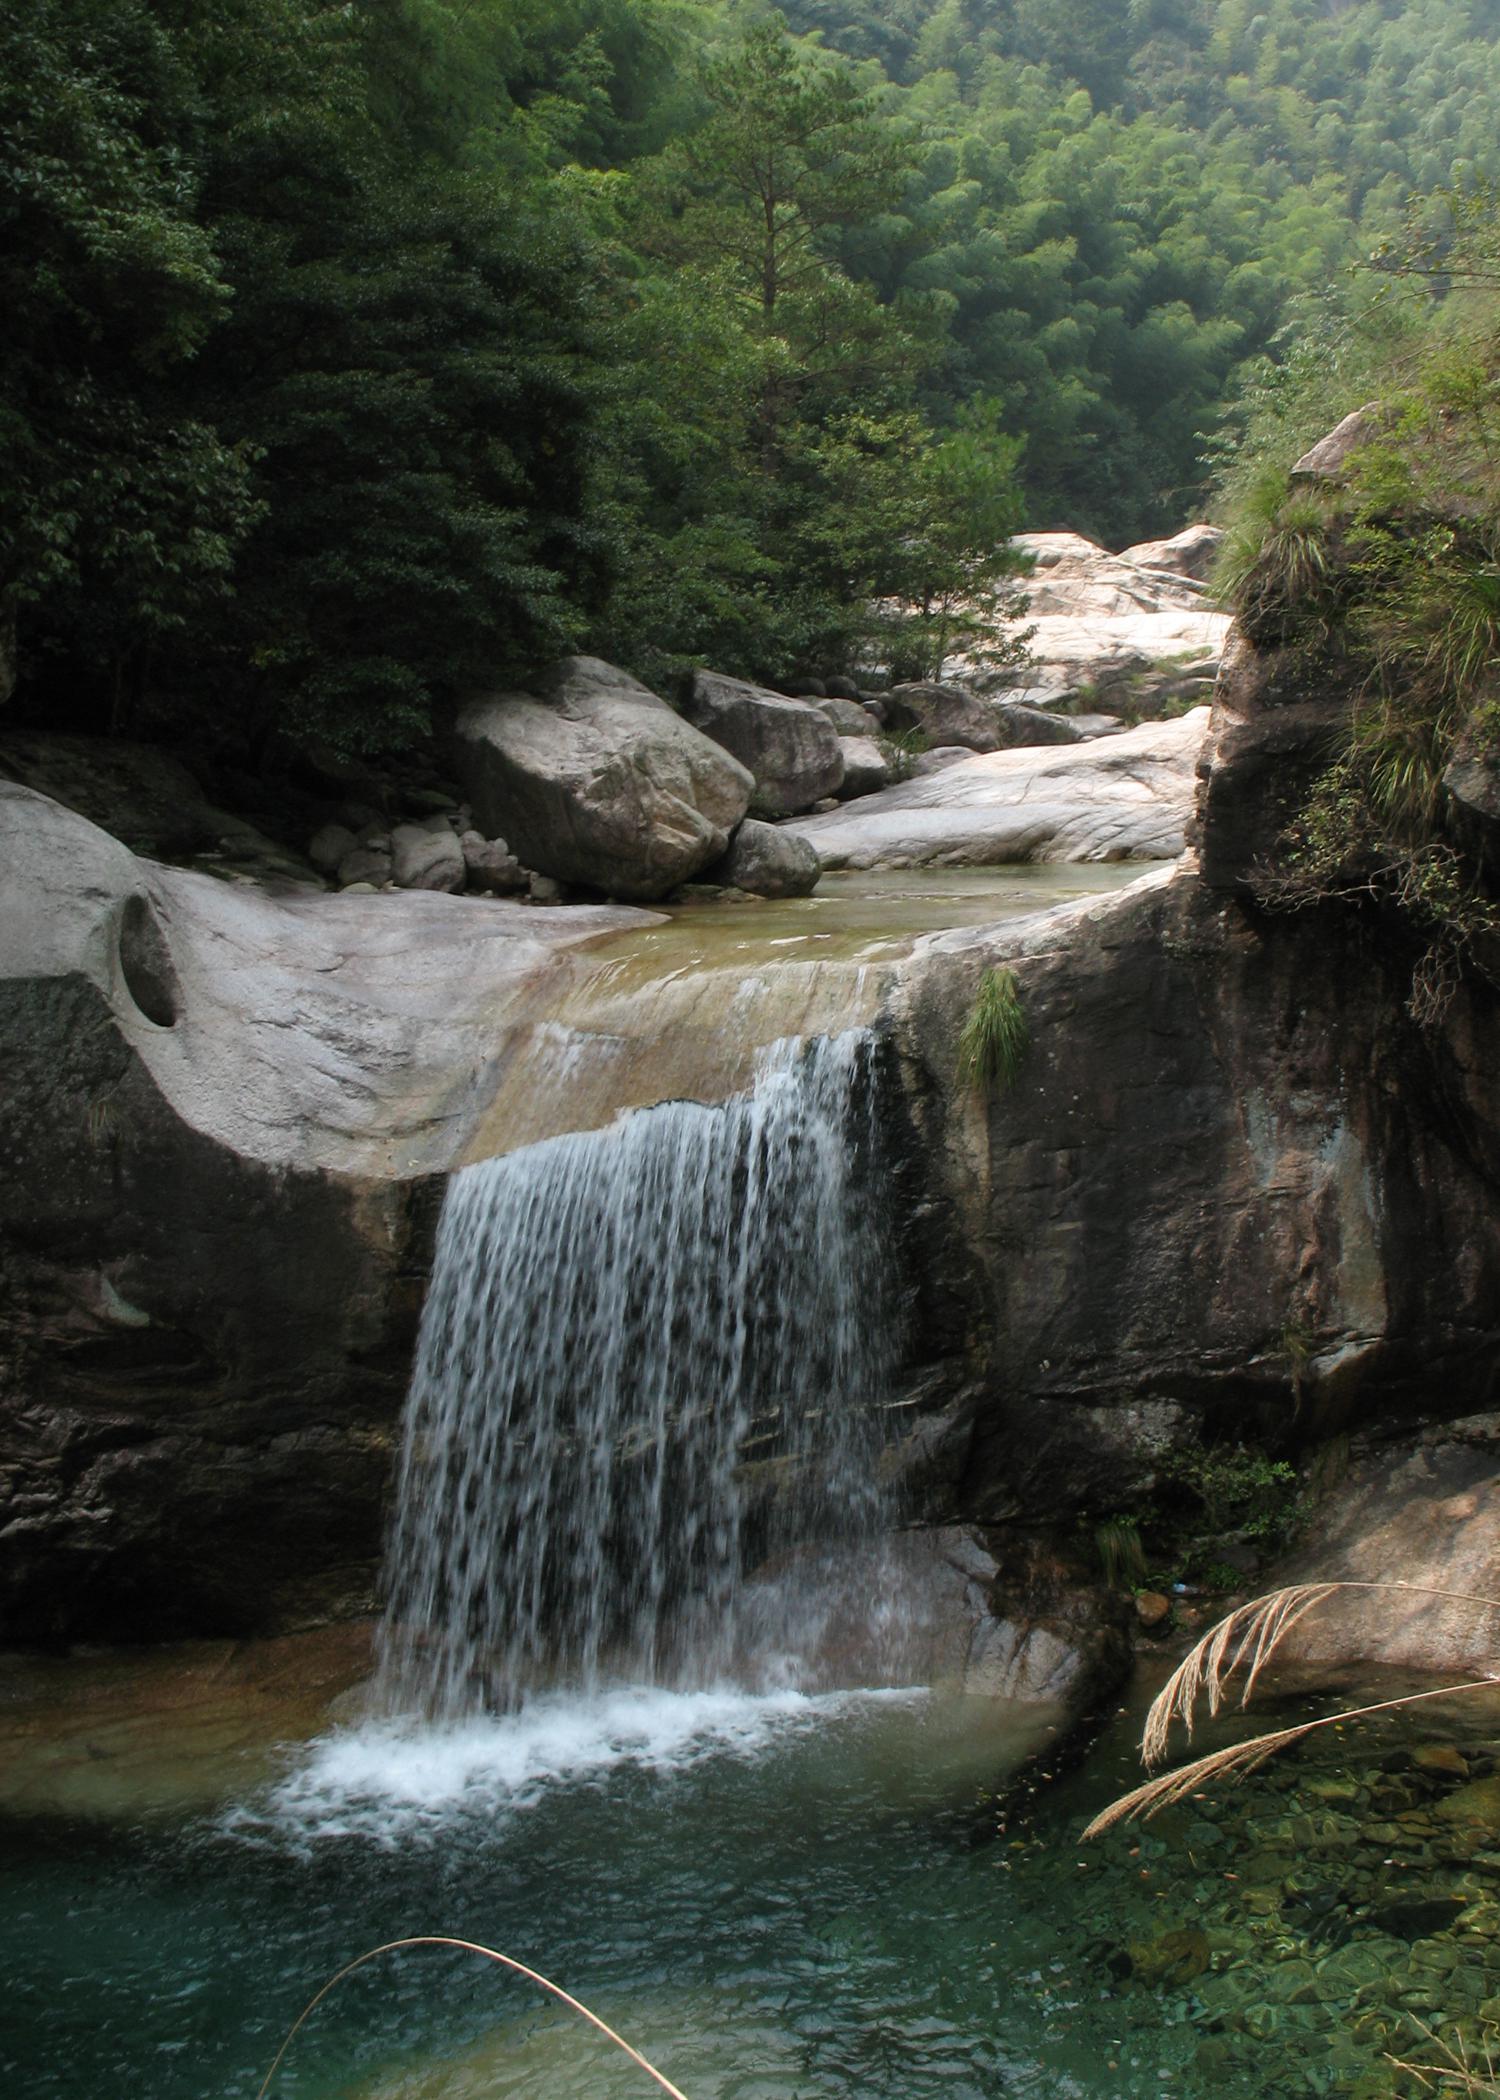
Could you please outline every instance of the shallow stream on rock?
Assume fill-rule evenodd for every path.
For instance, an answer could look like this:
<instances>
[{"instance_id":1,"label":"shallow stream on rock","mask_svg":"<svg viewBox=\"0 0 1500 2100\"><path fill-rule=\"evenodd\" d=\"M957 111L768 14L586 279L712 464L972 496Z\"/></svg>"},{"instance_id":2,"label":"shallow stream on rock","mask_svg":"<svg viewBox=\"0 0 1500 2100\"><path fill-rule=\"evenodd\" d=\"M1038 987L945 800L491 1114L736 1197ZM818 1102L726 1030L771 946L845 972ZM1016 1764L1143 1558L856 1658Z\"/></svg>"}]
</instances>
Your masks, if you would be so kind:
<instances>
[{"instance_id":1,"label":"shallow stream on rock","mask_svg":"<svg viewBox=\"0 0 1500 2100\"><path fill-rule=\"evenodd\" d=\"M468 1150L476 1161L558 1134L598 1128L626 1109L674 1098L715 1101L751 1083L761 1051L776 1040L836 1033L873 1020L902 960L921 936L962 927L995 924L1119 888L1153 871L1140 862L906 869L825 874L812 896L794 899L692 902L673 907L659 922L600 937L581 947L508 1010L503 1043L497 1040L496 1089Z\"/></svg>"}]
</instances>

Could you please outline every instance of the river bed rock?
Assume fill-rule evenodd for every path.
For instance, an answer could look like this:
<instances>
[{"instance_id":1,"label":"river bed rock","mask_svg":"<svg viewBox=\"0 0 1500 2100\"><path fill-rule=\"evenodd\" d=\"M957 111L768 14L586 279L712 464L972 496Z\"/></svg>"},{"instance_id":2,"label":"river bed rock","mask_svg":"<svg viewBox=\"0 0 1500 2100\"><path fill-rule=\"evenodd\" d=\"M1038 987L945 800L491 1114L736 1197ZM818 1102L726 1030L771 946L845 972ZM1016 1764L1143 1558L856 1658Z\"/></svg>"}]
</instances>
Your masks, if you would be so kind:
<instances>
[{"instance_id":1,"label":"river bed rock","mask_svg":"<svg viewBox=\"0 0 1500 2100\"><path fill-rule=\"evenodd\" d=\"M804 810L839 789L844 775L840 736L822 706L780 695L747 682L707 671L695 673L683 703L685 718L732 755L750 772L754 782L750 806L757 817L781 817Z\"/></svg>"},{"instance_id":2,"label":"river bed rock","mask_svg":"<svg viewBox=\"0 0 1500 2100\"><path fill-rule=\"evenodd\" d=\"M1230 628L1230 616L1214 607L1190 565L1200 565L1202 540L1171 555L1175 542L1149 543L1116 555L1073 532L1042 532L1017 535L1015 546L1033 559L1033 571L1019 586L1025 601L1024 621L1032 631L1028 646L1030 662L1022 674L1003 674L1003 682L1065 687L1087 685L1106 698L1166 661L1217 654ZM950 661L951 674L993 686L1000 682L979 663L959 657ZM1148 565L1139 560L1143 553L1166 558Z\"/></svg>"},{"instance_id":3,"label":"river bed rock","mask_svg":"<svg viewBox=\"0 0 1500 2100\"><path fill-rule=\"evenodd\" d=\"M746 812L754 785L751 774L720 744L693 727L638 681L595 658L563 659L532 692L477 696L462 706L454 726L455 765L481 829L504 837L523 864L548 877L631 901L650 901L691 878L725 850L730 832ZM837 752L833 728L817 715L821 730Z\"/></svg>"},{"instance_id":4,"label":"river bed rock","mask_svg":"<svg viewBox=\"0 0 1500 2100\"><path fill-rule=\"evenodd\" d=\"M926 773L823 815L793 820L792 827L816 846L825 866L858 868L989 864L1011 861L1076 861L1174 858L1181 850L1196 791L1196 766L1210 718L1204 709L1178 719L1089 743L990 752Z\"/></svg>"}]
</instances>

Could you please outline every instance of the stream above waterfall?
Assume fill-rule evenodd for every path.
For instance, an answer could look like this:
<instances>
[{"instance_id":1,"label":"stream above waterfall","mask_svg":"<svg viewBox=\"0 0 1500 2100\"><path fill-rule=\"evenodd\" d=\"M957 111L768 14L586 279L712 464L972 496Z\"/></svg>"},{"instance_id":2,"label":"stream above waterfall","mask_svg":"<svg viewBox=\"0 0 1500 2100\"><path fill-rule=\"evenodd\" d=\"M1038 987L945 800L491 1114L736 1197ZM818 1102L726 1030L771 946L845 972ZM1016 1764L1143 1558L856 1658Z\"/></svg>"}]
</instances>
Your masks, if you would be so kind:
<instances>
[{"instance_id":1,"label":"stream above waterfall","mask_svg":"<svg viewBox=\"0 0 1500 2100\"><path fill-rule=\"evenodd\" d=\"M674 1099L714 1102L752 1085L760 1056L773 1041L833 1034L873 1021L904 957L924 934L1018 918L1136 881L1150 870L1138 861L885 870L825 874L813 894L795 899L691 902L674 905L647 923L586 942L514 1000L496 1031L491 1102L479 1118L466 1157L476 1161L559 1134L599 1128L626 1109Z\"/></svg>"}]
</instances>

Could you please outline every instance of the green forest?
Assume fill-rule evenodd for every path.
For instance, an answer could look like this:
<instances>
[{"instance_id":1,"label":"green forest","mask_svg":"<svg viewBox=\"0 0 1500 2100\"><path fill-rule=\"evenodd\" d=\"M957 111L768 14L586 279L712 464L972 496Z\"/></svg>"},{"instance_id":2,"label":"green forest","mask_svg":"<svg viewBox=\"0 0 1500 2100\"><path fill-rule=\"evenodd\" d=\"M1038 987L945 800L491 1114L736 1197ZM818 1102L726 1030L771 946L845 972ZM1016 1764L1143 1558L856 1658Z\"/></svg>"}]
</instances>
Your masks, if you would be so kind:
<instances>
[{"instance_id":1,"label":"green forest","mask_svg":"<svg viewBox=\"0 0 1500 2100\"><path fill-rule=\"evenodd\" d=\"M661 682L691 662L775 681L873 658L919 675L955 600L1004 586L1013 531L1067 527L1120 547L1228 500L1272 432L1355 404L1358 379L1427 325L1439 276L1401 263L1431 251L1436 192L1480 195L1500 173L1500 0L790 0L786 9L683 0L0 0L0 282L9 337L0 394L0 649L13 717L142 736L190 731L261 757L279 747L393 751L421 736L444 695L583 648Z\"/></svg>"}]
</instances>

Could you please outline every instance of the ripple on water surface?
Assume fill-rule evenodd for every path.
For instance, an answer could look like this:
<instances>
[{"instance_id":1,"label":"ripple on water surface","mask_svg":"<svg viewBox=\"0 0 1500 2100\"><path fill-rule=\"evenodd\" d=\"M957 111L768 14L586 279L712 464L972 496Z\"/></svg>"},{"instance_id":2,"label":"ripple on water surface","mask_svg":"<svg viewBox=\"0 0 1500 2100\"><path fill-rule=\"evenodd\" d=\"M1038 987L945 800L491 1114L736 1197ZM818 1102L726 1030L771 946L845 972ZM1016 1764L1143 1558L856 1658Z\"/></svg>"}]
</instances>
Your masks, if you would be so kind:
<instances>
[{"instance_id":1,"label":"ripple on water surface","mask_svg":"<svg viewBox=\"0 0 1500 2100\"><path fill-rule=\"evenodd\" d=\"M221 1768L219 1805L140 1817L125 1792L111 1815L11 1805L0 1850L1 2090L39 2100L252 2099L290 2021L320 1982L363 1948L413 1932L447 1932L501 1947L577 1992L699 2100L1252 2100L1397 2092L1385 2053L1411 2050L1417 2019L1472 2040L1500 1986L1500 1727L1491 1695L1399 1727L1320 1737L1236 1787L1210 1791L1161 1822L1078 1843L1087 1814L1136 1775L1126 1720L1081 1771L1057 1776L997 1830L996 1786L1029 1744L1023 1719L987 1703L917 1695L801 1697L616 1691L596 1701L543 1700L513 1720L435 1734L336 1726L247 1783L243 1744ZM628 2100L650 2088L591 2033L474 1958L424 1950L383 1960L341 1986L300 2035L276 2091L305 2100L441 2100L533 2095ZM101 1768L128 1754L126 1724L91 1738L79 1696L70 1756L92 1738ZM1282 1724L1307 1710L1268 1702L1263 1715ZM197 1672L204 1699L223 1674L219 1664Z\"/></svg>"}]
</instances>

